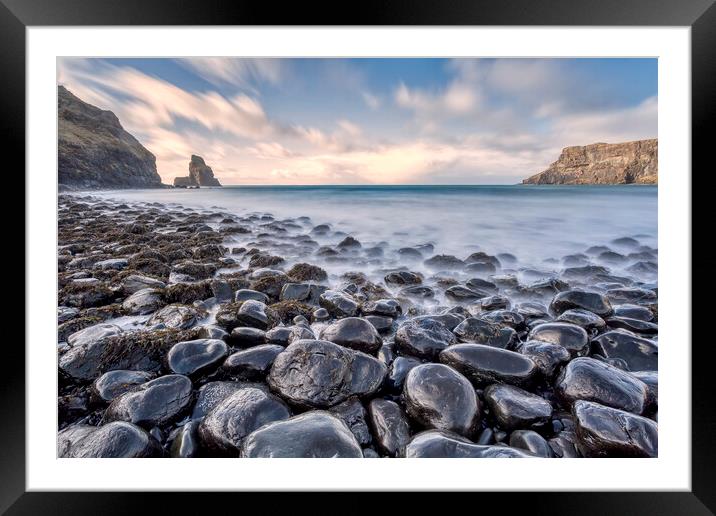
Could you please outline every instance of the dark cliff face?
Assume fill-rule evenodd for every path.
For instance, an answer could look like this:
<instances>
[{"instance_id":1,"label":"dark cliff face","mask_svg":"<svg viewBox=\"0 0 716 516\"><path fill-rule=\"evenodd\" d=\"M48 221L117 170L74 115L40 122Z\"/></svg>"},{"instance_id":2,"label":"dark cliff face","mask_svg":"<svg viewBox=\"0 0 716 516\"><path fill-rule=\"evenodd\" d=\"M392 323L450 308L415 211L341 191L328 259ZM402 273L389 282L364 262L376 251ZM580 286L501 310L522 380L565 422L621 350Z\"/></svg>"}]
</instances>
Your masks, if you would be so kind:
<instances>
[{"instance_id":1,"label":"dark cliff face","mask_svg":"<svg viewBox=\"0 0 716 516\"><path fill-rule=\"evenodd\" d=\"M78 189L113 188L139 188L162 187L161 178L157 173L155 156L139 143L133 136L123 129L117 117L110 111L105 111L82 101L62 86L58 86L58 181L60 186Z\"/></svg>"},{"instance_id":2,"label":"dark cliff face","mask_svg":"<svg viewBox=\"0 0 716 516\"><path fill-rule=\"evenodd\" d=\"M189 165L189 176L176 177L174 181L174 186L186 187L199 186L213 186L218 187L222 186L218 180L214 176L211 167L207 166L203 158L196 155L192 155Z\"/></svg>"},{"instance_id":3,"label":"dark cliff face","mask_svg":"<svg viewBox=\"0 0 716 516\"><path fill-rule=\"evenodd\" d=\"M562 152L557 161L551 164L549 168L542 172L523 180L523 184L658 184L658 140L652 139L612 144L600 143L584 146L566 147Z\"/></svg>"}]
</instances>

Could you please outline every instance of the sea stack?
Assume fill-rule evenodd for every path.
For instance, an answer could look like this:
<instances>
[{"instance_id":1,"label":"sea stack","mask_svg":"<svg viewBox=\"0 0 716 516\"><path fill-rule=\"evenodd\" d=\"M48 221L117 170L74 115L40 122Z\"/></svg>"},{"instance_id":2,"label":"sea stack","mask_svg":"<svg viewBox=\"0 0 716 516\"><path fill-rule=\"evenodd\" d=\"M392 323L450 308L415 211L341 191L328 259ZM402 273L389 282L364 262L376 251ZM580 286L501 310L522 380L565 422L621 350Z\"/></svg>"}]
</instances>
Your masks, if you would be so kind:
<instances>
[{"instance_id":1,"label":"sea stack","mask_svg":"<svg viewBox=\"0 0 716 516\"><path fill-rule=\"evenodd\" d=\"M161 178L157 172L155 156L138 142L131 134L124 130L115 114L84 102L62 86L58 86L58 183L61 190L85 189L148 188L162 187Z\"/></svg>"},{"instance_id":2,"label":"sea stack","mask_svg":"<svg viewBox=\"0 0 716 516\"><path fill-rule=\"evenodd\" d=\"M523 184L658 184L658 139L648 139L614 144L598 143L585 146L564 147L559 158L544 171L523 180Z\"/></svg>"},{"instance_id":3,"label":"sea stack","mask_svg":"<svg viewBox=\"0 0 716 516\"><path fill-rule=\"evenodd\" d=\"M174 180L174 186L177 187L222 186L218 180L214 176L211 167L207 166L203 158L196 155L192 155L189 165L189 176L176 177Z\"/></svg>"}]
</instances>

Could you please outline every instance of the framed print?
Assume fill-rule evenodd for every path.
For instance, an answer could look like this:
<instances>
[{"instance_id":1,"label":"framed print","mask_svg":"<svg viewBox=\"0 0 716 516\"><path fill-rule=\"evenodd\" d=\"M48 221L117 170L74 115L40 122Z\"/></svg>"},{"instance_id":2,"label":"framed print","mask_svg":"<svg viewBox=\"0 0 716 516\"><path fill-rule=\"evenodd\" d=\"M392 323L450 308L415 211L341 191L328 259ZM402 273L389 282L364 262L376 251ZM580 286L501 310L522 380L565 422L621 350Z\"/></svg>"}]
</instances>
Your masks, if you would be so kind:
<instances>
[{"instance_id":1,"label":"framed print","mask_svg":"<svg viewBox=\"0 0 716 516\"><path fill-rule=\"evenodd\" d=\"M144 2L137 9L107 2L2 0L3 133L26 175L26 348L7 346L2 505L9 513L131 511L146 491L158 491L163 510L201 510L208 495L226 499L237 491L435 491L530 492L510 499L527 509L662 514L710 514L716 504L711 486L713 456L712 351L698 339L709 302L692 302L692 277L706 284L711 271L692 247L693 224L709 218L695 201L705 178L690 171L705 166L707 129L713 112L715 7L708 1L618 4L579 2L427 5L371 8L351 18L316 9L273 11L246 4L207 7L196 2ZM175 491L223 491L176 498Z\"/></svg>"}]
</instances>

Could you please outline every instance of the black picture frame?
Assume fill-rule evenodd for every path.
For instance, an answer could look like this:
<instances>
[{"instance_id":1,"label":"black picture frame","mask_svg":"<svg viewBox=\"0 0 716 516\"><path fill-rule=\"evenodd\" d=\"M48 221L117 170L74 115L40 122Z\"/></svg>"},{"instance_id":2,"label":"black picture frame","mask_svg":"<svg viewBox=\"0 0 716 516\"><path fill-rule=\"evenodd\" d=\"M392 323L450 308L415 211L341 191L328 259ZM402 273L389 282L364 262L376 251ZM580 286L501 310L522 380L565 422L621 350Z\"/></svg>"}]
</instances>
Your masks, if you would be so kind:
<instances>
[{"instance_id":1,"label":"black picture frame","mask_svg":"<svg viewBox=\"0 0 716 516\"><path fill-rule=\"evenodd\" d=\"M531 0L425 2L409 1L364 1L359 4L285 3L279 6L266 2L195 0L0 0L0 136L16 161L13 174L24 169L26 26L138 25L416 25L677 26L691 26L692 118L692 168L700 171L698 188L692 190L692 235L697 236L696 222L713 220L704 203L695 202L711 189L702 187L712 176L713 164L706 161L712 144L708 129L714 119L716 99L716 12L715 0L556 0L539 2ZM230 508L240 496L243 508L271 506L271 513L303 506L304 494L296 494L283 501L272 498L268 503L262 494L233 494L25 492L25 354L18 342L4 342L3 349L3 372L0 404L3 420L0 424L0 511L9 514L127 514L137 512L194 513L227 503ZM714 350L709 338L700 343L696 338L708 323L692 328L692 492L597 493L480 493L478 505L474 496L467 507L502 506L532 514L713 514L716 510L716 481L714 477L716 424L713 381ZM692 249L692 275L707 278L716 263ZM341 512L369 510L361 493L341 494ZM692 321L708 321L708 303L692 303ZM415 493L411 499L421 504L424 497ZM671 344L688 346L689 335L681 342ZM384 500L380 506L387 509L391 502ZM405 500L399 500L400 508L405 509Z\"/></svg>"}]
</instances>

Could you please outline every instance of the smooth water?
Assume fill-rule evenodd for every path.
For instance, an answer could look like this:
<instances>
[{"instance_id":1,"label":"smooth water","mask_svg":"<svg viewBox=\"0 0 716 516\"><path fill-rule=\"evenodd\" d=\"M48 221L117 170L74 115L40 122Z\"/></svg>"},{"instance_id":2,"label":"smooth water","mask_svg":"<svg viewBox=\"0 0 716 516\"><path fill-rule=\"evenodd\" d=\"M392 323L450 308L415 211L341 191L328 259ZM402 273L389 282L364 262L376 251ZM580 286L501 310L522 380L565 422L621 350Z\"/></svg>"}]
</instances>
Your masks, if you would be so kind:
<instances>
[{"instance_id":1,"label":"smooth water","mask_svg":"<svg viewBox=\"0 0 716 516\"><path fill-rule=\"evenodd\" d=\"M590 246L607 244L618 237L636 237L641 244L657 248L657 187L636 185L610 186L539 186L535 185L475 186L407 186L228 186L223 188L122 190L91 193L96 196L135 202L175 203L187 207L222 209L240 215L253 212L269 213L278 218L310 217L314 224L329 223L334 230L352 235L366 246L386 242L393 248L406 247L429 242L435 244L435 253L452 254L462 258L479 249L491 254L507 252L516 255L522 264L538 265L544 260L583 251Z\"/></svg>"}]
</instances>

